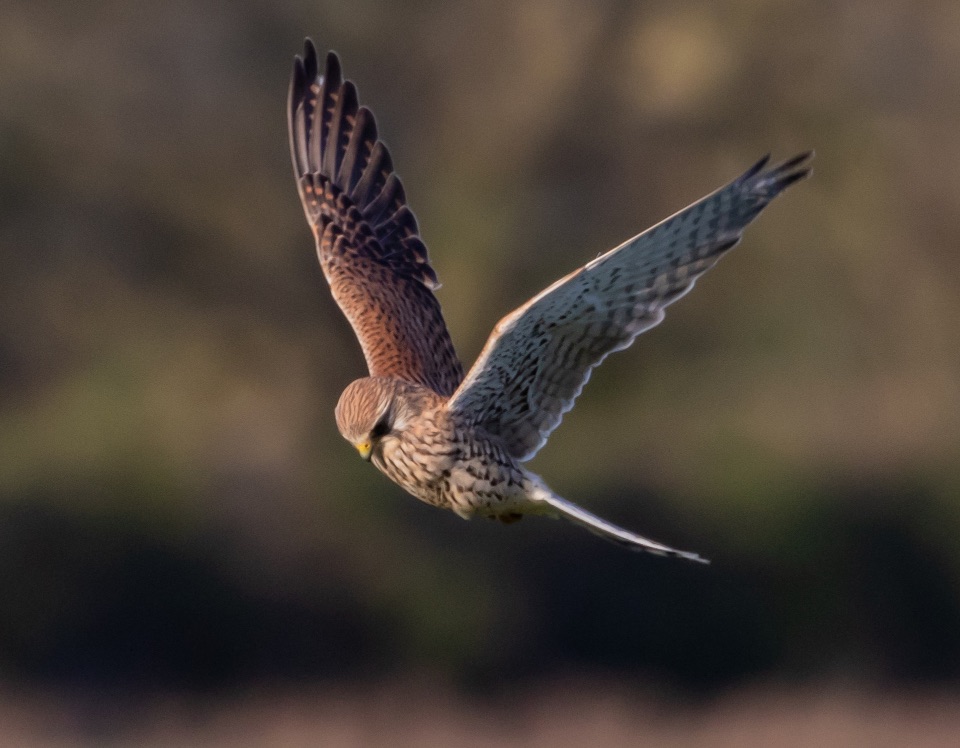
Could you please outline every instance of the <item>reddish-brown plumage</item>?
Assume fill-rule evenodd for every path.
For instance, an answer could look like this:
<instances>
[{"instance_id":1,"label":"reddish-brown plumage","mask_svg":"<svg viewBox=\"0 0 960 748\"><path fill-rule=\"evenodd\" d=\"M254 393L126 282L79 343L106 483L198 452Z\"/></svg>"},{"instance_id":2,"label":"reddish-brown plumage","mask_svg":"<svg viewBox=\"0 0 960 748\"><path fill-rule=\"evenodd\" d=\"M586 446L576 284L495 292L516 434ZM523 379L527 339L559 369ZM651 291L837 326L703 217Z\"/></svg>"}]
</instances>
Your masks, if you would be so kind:
<instances>
[{"instance_id":1,"label":"reddish-brown plumage","mask_svg":"<svg viewBox=\"0 0 960 748\"><path fill-rule=\"evenodd\" d=\"M333 294L358 336L372 376L392 376L421 384L443 395L451 394L464 376L432 289L439 286L413 216L385 145L378 138L373 113L358 106L355 86L342 78L339 59L330 52L321 76L315 47L307 40L303 59L297 58L291 83L288 108L292 160L305 212L315 234L320 262Z\"/></svg>"}]
</instances>

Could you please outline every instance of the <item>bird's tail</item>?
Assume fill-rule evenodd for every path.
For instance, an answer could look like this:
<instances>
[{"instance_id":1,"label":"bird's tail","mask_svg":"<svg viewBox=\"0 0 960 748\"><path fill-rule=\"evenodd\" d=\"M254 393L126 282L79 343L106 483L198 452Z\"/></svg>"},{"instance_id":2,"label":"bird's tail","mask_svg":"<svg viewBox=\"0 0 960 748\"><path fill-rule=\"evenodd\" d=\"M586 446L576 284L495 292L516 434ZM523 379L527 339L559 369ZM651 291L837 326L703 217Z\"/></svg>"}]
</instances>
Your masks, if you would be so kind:
<instances>
[{"instance_id":1,"label":"bird's tail","mask_svg":"<svg viewBox=\"0 0 960 748\"><path fill-rule=\"evenodd\" d=\"M533 499L549 506L549 510L542 512L549 516L559 517L583 527L592 533L631 550L648 552L656 555L677 557L709 565L709 561L695 553L678 550L628 531L613 524L558 496L541 484L535 489Z\"/></svg>"}]
</instances>

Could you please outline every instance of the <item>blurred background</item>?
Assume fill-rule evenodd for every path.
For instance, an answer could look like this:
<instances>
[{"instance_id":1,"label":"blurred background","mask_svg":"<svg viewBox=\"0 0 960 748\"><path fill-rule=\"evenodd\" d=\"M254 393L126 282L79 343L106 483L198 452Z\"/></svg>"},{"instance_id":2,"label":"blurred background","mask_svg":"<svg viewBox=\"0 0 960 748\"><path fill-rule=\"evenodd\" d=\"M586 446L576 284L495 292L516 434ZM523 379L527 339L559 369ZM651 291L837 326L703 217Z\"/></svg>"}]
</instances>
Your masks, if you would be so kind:
<instances>
[{"instance_id":1,"label":"blurred background","mask_svg":"<svg viewBox=\"0 0 960 748\"><path fill-rule=\"evenodd\" d=\"M680 2L278 0L68 3L7 0L0 13L0 745L48 746L689 745L953 745L960 728L960 219L960 5L950 0L705 0ZM733 178L768 150L781 159L815 147L815 175L769 207L736 250L630 350L608 360L532 466L562 495L630 528L713 559L710 568L630 553L555 522L469 523L416 502L360 460L338 435L331 412L344 385L366 372L358 346L325 287L290 172L284 107L290 65L306 34L339 53L391 150L442 282L439 297L463 361L472 362L496 320L558 277Z\"/></svg>"}]
</instances>

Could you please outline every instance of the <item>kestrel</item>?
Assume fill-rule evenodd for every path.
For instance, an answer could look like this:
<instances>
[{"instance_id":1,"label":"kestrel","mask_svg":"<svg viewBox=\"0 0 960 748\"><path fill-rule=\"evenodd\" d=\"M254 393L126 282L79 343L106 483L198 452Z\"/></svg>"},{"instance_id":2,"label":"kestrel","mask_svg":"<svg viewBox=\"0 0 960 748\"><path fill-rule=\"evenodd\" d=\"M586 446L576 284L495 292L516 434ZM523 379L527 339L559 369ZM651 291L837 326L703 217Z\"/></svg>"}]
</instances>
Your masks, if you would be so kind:
<instances>
[{"instance_id":1,"label":"kestrel","mask_svg":"<svg viewBox=\"0 0 960 748\"><path fill-rule=\"evenodd\" d=\"M339 433L382 472L416 498L468 518L483 516L510 522L529 514L562 517L631 549L704 561L698 554L680 551L623 529L562 498L522 465L536 454L577 398L593 369L610 353L628 347L638 335L662 321L665 308L692 288L694 281L740 240L743 229L784 189L808 174L809 152L770 168L765 157L734 181L561 279L500 320L466 377L455 352L433 290L439 287L416 223L370 110L359 105L355 85L342 77L340 59L331 51L320 74L316 49L308 38L303 58L296 57L289 93L288 119L292 160L302 205L315 237L320 264L335 299L352 326L362 348L370 374L347 385L335 409Z\"/></svg>"}]
</instances>

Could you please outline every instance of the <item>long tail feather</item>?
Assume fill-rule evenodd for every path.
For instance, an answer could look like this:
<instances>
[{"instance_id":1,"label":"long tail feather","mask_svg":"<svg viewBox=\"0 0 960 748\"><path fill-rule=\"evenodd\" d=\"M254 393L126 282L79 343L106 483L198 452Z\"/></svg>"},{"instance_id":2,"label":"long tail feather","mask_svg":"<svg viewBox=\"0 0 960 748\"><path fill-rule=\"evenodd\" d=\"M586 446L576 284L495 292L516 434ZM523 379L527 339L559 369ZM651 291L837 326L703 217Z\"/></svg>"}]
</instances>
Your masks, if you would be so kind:
<instances>
[{"instance_id":1,"label":"long tail feather","mask_svg":"<svg viewBox=\"0 0 960 748\"><path fill-rule=\"evenodd\" d=\"M711 562L695 553L682 551L641 536L619 527L548 491L549 490L538 491L537 498L550 506L553 514L566 520L583 527L595 535L634 551L643 551L662 556L670 556L706 564Z\"/></svg>"}]
</instances>

